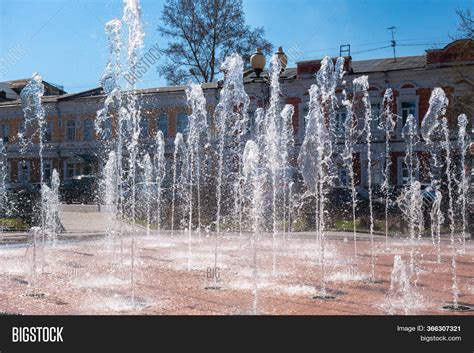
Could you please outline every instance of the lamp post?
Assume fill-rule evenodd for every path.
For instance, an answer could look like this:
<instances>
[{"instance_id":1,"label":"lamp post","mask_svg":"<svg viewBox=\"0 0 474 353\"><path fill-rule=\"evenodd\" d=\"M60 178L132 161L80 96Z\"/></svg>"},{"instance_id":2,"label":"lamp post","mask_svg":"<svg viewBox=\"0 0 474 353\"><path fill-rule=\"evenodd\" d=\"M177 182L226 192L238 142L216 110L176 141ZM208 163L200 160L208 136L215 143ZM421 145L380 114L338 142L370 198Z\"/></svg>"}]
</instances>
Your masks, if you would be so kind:
<instances>
[{"instance_id":1,"label":"lamp post","mask_svg":"<svg viewBox=\"0 0 474 353\"><path fill-rule=\"evenodd\" d=\"M287 65L287 56L283 51L282 47L279 47L276 53L275 53L280 61L281 65L281 71L282 73L285 69Z\"/></svg>"},{"instance_id":2,"label":"lamp post","mask_svg":"<svg viewBox=\"0 0 474 353\"><path fill-rule=\"evenodd\" d=\"M261 48L257 48L255 53L250 57L250 63L255 73L257 78L259 78L261 73L262 73L265 66L266 60L261 50Z\"/></svg>"},{"instance_id":3,"label":"lamp post","mask_svg":"<svg viewBox=\"0 0 474 353\"><path fill-rule=\"evenodd\" d=\"M261 48L257 48L255 53L250 57L250 62L251 66L255 73L257 78L260 78L261 73L262 73L265 66L266 60L261 50ZM283 47L278 47L278 49L275 54L278 58L280 60L281 66L281 71L282 73L285 69L287 65L287 56L284 52L282 48Z\"/></svg>"},{"instance_id":4,"label":"lamp post","mask_svg":"<svg viewBox=\"0 0 474 353\"><path fill-rule=\"evenodd\" d=\"M252 68L256 75L257 80L263 84L264 84L265 88L262 87L262 92L264 95L264 105L266 105L269 99L270 93L270 82L268 77L262 77L260 80L260 76L263 71L265 67L266 60L261 50L261 48L257 48L255 53L250 57L250 63ZM280 75L284 71L287 65L287 57L282 48L283 47L279 47L275 54L278 58L280 62L281 66L281 70Z\"/></svg>"}]
</instances>

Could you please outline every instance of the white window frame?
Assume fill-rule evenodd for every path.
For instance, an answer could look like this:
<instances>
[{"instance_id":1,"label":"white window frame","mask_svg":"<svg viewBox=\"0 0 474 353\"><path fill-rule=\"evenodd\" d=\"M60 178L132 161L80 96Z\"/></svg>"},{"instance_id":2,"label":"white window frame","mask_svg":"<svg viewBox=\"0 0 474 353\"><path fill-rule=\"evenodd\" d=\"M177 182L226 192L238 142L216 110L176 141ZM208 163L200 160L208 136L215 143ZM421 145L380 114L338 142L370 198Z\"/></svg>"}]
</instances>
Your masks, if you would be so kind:
<instances>
[{"instance_id":1,"label":"white window frame","mask_svg":"<svg viewBox=\"0 0 474 353\"><path fill-rule=\"evenodd\" d=\"M408 180L404 181L403 172L404 168L403 168L405 160L405 156L401 156L397 158L397 185L401 186L405 185ZM415 179L418 180L420 179L419 170L419 168L414 168Z\"/></svg>"},{"instance_id":2,"label":"white window frame","mask_svg":"<svg viewBox=\"0 0 474 353\"><path fill-rule=\"evenodd\" d=\"M345 122L347 118L347 110L345 106L341 106L336 109L335 116L335 120L334 124L335 124L334 130L338 136L343 137L344 137L345 131ZM343 116L343 120L340 119L341 116Z\"/></svg>"},{"instance_id":3,"label":"white window frame","mask_svg":"<svg viewBox=\"0 0 474 353\"><path fill-rule=\"evenodd\" d=\"M402 103L411 102L415 102L415 113L414 117L415 117L416 126L418 127L419 121L418 110L419 112L419 96L413 95L400 95L398 99L397 100L397 114L400 118L398 119L397 124L396 131L398 132L400 139L401 137L402 130L403 128L403 124Z\"/></svg>"},{"instance_id":4,"label":"white window frame","mask_svg":"<svg viewBox=\"0 0 474 353\"><path fill-rule=\"evenodd\" d=\"M372 118L371 116L371 131L372 135L380 136L383 133L378 127L380 123L380 115L382 111L382 101L377 97L375 97L370 100ZM374 114L373 105L377 105L379 106L378 111L378 115L374 117ZM373 119L376 118L376 120Z\"/></svg>"}]
</instances>

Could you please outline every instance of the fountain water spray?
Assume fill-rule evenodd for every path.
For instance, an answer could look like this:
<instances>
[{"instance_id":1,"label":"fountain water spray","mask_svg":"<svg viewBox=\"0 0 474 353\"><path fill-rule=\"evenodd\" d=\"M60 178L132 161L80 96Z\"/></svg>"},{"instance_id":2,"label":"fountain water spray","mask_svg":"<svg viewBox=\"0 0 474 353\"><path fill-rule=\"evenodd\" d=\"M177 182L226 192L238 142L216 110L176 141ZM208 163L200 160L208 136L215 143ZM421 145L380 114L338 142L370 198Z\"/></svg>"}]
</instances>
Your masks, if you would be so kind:
<instances>
[{"instance_id":1,"label":"fountain water spray","mask_svg":"<svg viewBox=\"0 0 474 353\"><path fill-rule=\"evenodd\" d=\"M103 170L102 180L101 187L102 185L103 194L102 198L105 208L105 212L107 215L107 236L115 235L114 219L117 211L118 191L118 181L117 177L118 173L117 160L116 154L114 151L110 151L108 159Z\"/></svg>"},{"instance_id":2,"label":"fountain water spray","mask_svg":"<svg viewBox=\"0 0 474 353\"><path fill-rule=\"evenodd\" d=\"M431 235L433 243L437 245L437 262L441 263L441 253L440 240L441 226L445 220L441 210L442 194L439 189L440 185L440 165L438 156L439 150L436 145L434 139L438 138L440 122L440 117L444 115L449 102L444 92L440 87L435 87L430 97L428 110L421 123L420 132L430 153L431 157L429 172L431 182L431 186L434 191L435 197L431 206L430 214L431 226Z\"/></svg>"},{"instance_id":3,"label":"fountain water spray","mask_svg":"<svg viewBox=\"0 0 474 353\"><path fill-rule=\"evenodd\" d=\"M60 230L61 225L59 219L59 188L60 184L59 175L55 168L52 173L51 182L51 187L44 185L41 190L44 210L44 216L45 222L43 231L49 241L53 241L55 243L57 235Z\"/></svg>"},{"instance_id":4,"label":"fountain water spray","mask_svg":"<svg viewBox=\"0 0 474 353\"><path fill-rule=\"evenodd\" d=\"M357 197L355 185L355 177L353 161L354 159L354 145L356 142L356 136L354 119L352 107L352 102L346 98L346 90L343 91L344 98L342 102L346 110L346 119L344 123L344 140L345 142L343 154L343 159L348 171L351 193L352 216L353 228L354 257L357 255L357 240L356 217Z\"/></svg>"},{"instance_id":5,"label":"fountain water spray","mask_svg":"<svg viewBox=\"0 0 474 353\"><path fill-rule=\"evenodd\" d=\"M34 134L38 136L39 144L40 175L41 209L41 229L44 233L45 223L45 216L43 186L44 178L43 155L44 146L43 141L44 132L46 126L45 111L42 105L41 100L44 93L44 86L42 81L42 77L35 72L32 77L28 82L21 92L21 102L24 114L24 119L18 133L18 138L20 147L20 151L22 154L32 147ZM44 234L42 234L42 238L44 239Z\"/></svg>"},{"instance_id":6,"label":"fountain water spray","mask_svg":"<svg viewBox=\"0 0 474 353\"><path fill-rule=\"evenodd\" d=\"M281 126L279 130L281 131L279 139L280 145L281 160L280 173L281 184L283 184L283 198L282 205L283 213L282 217L283 221L283 232L285 233L291 229L287 229L287 224L290 225L291 221L292 198L291 191L292 186L291 177L290 155L293 151L294 143L294 133L292 121L294 113L294 106L290 104L286 104L282 110L280 122ZM286 221L288 216L288 222Z\"/></svg>"},{"instance_id":7,"label":"fountain water spray","mask_svg":"<svg viewBox=\"0 0 474 353\"><path fill-rule=\"evenodd\" d=\"M107 190L105 195L107 204L110 211L115 211L117 215L116 217L120 222L120 252L121 262L123 259L123 224L125 212L124 186L123 157L123 147L124 139L127 135L126 126L126 111L123 105L122 93L120 85L120 78L122 74L122 66L121 62L122 50L122 22L116 18L106 23L105 30L107 34L109 47L108 60L106 67L100 81L100 84L106 96L104 103L104 107L97 112L97 116L95 122L95 129L99 138L105 142L111 138L112 130L113 108L115 108L115 115L117 123L116 146L110 146L111 148L115 147L115 154L108 154L107 169L103 181L108 189L110 198L107 201ZM114 184L116 179L117 191L113 192ZM108 227L108 233L114 231ZM107 202L114 202L113 206ZM114 193L117 197L112 197Z\"/></svg>"},{"instance_id":8,"label":"fountain water spray","mask_svg":"<svg viewBox=\"0 0 474 353\"><path fill-rule=\"evenodd\" d=\"M384 180L381 186L381 188L385 196L385 231L386 245L388 245L388 213L390 202L391 191L390 180L391 175L390 170L392 162L391 163L390 148L390 141L391 135L395 128L396 122L394 119L392 110L393 98L393 94L392 89L388 88L384 94L382 105L383 109L383 113L382 118L380 121L379 128L385 132L385 155Z\"/></svg>"},{"instance_id":9,"label":"fountain water spray","mask_svg":"<svg viewBox=\"0 0 474 353\"><path fill-rule=\"evenodd\" d=\"M273 55L271 60L270 69L270 102L265 117L265 136L264 134L265 148L264 154L265 160L272 182L272 264L273 274L276 275L276 265L275 242L277 231L277 178L282 162L281 147L279 143L282 132L280 129L282 125L279 121L281 119L280 110L280 97L281 91L280 89L279 78L281 71L281 62L277 55Z\"/></svg>"},{"instance_id":10,"label":"fountain water spray","mask_svg":"<svg viewBox=\"0 0 474 353\"><path fill-rule=\"evenodd\" d=\"M33 296L38 296L43 294L37 292L38 262L38 258L41 258L44 251L44 245L42 241L42 231L40 227L31 227L28 233L28 248L27 252L30 252L28 266L28 273L29 275L28 286L30 290L26 295Z\"/></svg>"},{"instance_id":11,"label":"fountain water spray","mask_svg":"<svg viewBox=\"0 0 474 353\"><path fill-rule=\"evenodd\" d=\"M219 236L221 229L221 223L223 212L227 212L230 205L241 204L241 195L234 192L241 189L234 185L240 185L241 151L241 136L245 134L248 117L247 112L249 102L249 98L244 88L243 79L243 62L241 57L237 54L233 54L226 58L221 68L225 73L223 88L220 93L220 99L218 104L215 109L215 121L217 122L218 138L218 163L217 190L216 194L217 202L216 226L217 236ZM235 217L235 208L234 210L234 218L240 218L240 214ZM226 198L222 199L224 194L228 194Z\"/></svg>"},{"instance_id":12,"label":"fountain water spray","mask_svg":"<svg viewBox=\"0 0 474 353\"><path fill-rule=\"evenodd\" d=\"M164 138L163 133L160 129L156 134L155 141L154 167L155 171L156 183L156 191L157 213L156 217L157 219L157 231L159 235L161 225L161 220L162 216L161 214L161 210L163 206L162 201L162 185L166 175L165 145L165 141Z\"/></svg>"},{"instance_id":13,"label":"fountain water spray","mask_svg":"<svg viewBox=\"0 0 474 353\"><path fill-rule=\"evenodd\" d=\"M187 182L188 172L188 160L187 158L188 154L182 133L177 133L175 138L174 145L172 172L172 194L171 217L171 234L174 234L176 220L178 215L181 218L178 225L182 225L182 221L185 217L187 204L188 192ZM180 213L177 215L177 203L179 206Z\"/></svg>"},{"instance_id":14,"label":"fountain water spray","mask_svg":"<svg viewBox=\"0 0 474 353\"><path fill-rule=\"evenodd\" d=\"M259 167L259 149L255 141L249 140L246 144L243 155L243 166L242 171L244 179L244 184L250 190L252 190L250 198L249 215L250 213L252 235L250 236L251 240L251 246L253 250L253 265L252 274L254 286L252 291L253 295L253 314L256 315L258 311L258 259L257 254L261 230L260 226L263 219L264 200L263 195L263 187L266 176L264 169Z\"/></svg>"},{"instance_id":15,"label":"fountain water spray","mask_svg":"<svg viewBox=\"0 0 474 353\"><path fill-rule=\"evenodd\" d=\"M221 223L224 212L227 213L230 205L234 204L234 210L232 220L239 220L239 227L241 223L242 190L241 187L241 167L242 145L241 138L246 132L246 127L248 119L247 109L250 101L244 87L243 78L243 62L241 57L237 54L233 54L226 58L221 67L225 74L223 86L221 90L219 104L216 106L214 116L218 133L218 145L217 147L218 159L216 195L217 209L216 214L216 227L214 257L214 269L217 268L217 264L218 244L221 231ZM215 275L215 288L217 288L217 278ZM235 209L237 204L238 210Z\"/></svg>"},{"instance_id":16,"label":"fountain water spray","mask_svg":"<svg viewBox=\"0 0 474 353\"><path fill-rule=\"evenodd\" d=\"M452 283L453 305L453 310L458 310L458 302L459 292L456 268L456 247L454 235L455 231L454 206L453 193L453 175L451 155L450 133L449 132L447 118L443 116L441 123L441 127L443 135L442 146L445 153L446 163L445 162L447 180L448 182L448 215L450 231L451 255Z\"/></svg>"},{"instance_id":17,"label":"fountain water spray","mask_svg":"<svg viewBox=\"0 0 474 353\"><path fill-rule=\"evenodd\" d=\"M35 73L20 93L22 107L24 114L24 119L18 133L18 139L20 147L20 152L23 154L28 150L33 148L34 137L37 136L39 148L38 153L39 157L40 181L40 192L41 196L40 203L40 231L35 230L32 234L34 238L34 248L33 252L36 253L37 238L41 236L41 243L44 242L46 234L46 220L47 202L48 193L45 189L44 178L43 154L44 146L43 142L46 125L45 111L41 101L44 94L44 87L41 76ZM41 268L43 273L44 265L44 250L42 256ZM33 261L37 260L37 256L33 256ZM33 267L36 269L36 262Z\"/></svg>"},{"instance_id":18,"label":"fountain water spray","mask_svg":"<svg viewBox=\"0 0 474 353\"><path fill-rule=\"evenodd\" d=\"M372 284L375 280L375 265L374 242L374 222L373 213L372 190L372 152L371 148L372 136L371 128L372 116L368 92L369 87L368 76L361 76L353 80L353 109L356 117L361 118L364 123L363 130L362 130L365 135L365 139L367 150L367 181L369 204L369 226L370 246L371 268L371 278Z\"/></svg>"},{"instance_id":19,"label":"fountain water spray","mask_svg":"<svg viewBox=\"0 0 474 353\"><path fill-rule=\"evenodd\" d=\"M399 206L402 212L408 220L409 235L410 243L410 266L411 276L415 276L415 282L416 284L417 274L415 263L414 243L416 238L420 239L423 228L423 199L421 191L421 185L416 177L415 172L418 168L418 159L416 156L415 146L419 141L417 126L414 116L410 114L407 118L406 122L402 130L402 137L405 139L406 147L404 162L408 171L408 179L406 184L398 201Z\"/></svg>"},{"instance_id":20,"label":"fountain water spray","mask_svg":"<svg viewBox=\"0 0 474 353\"><path fill-rule=\"evenodd\" d=\"M392 271L389 291L387 297L387 303L382 306L385 306L389 314L392 315L397 313L397 309L402 308L405 315L409 314L420 305L422 299L416 292L410 282L410 276L407 270L405 262L404 262L399 254L394 257L394 262Z\"/></svg>"},{"instance_id":21,"label":"fountain water spray","mask_svg":"<svg viewBox=\"0 0 474 353\"><path fill-rule=\"evenodd\" d=\"M468 122L467 116L464 114L458 115L458 140L460 152L460 170L458 184L458 191L462 224L461 233L462 240L463 252L465 252L466 232L467 224L466 211L467 197L469 190L469 182L468 177L466 171L466 152L468 151L469 141L469 137L466 132L466 129Z\"/></svg>"},{"instance_id":22,"label":"fountain water spray","mask_svg":"<svg viewBox=\"0 0 474 353\"><path fill-rule=\"evenodd\" d=\"M317 83L312 85L309 91L310 98L308 114L306 118L306 130L305 135L298 158L298 163L307 188L303 198L312 197L315 199L315 217L316 235L320 250L320 254L319 258L322 270L321 292L318 297L325 298L329 298L326 293L325 256L325 240L326 212L325 207L328 188L332 183L331 166L332 151L333 147L331 133L329 127L330 121L325 113L323 102L327 102L327 94L333 90L327 88L335 87L338 79L342 76L341 72L343 67L343 59L339 57L335 68L330 57L325 57L322 62L320 71L318 72Z\"/></svg>"},{"instance_id":23,"label":"fountain water spray","mask_svg":"<svg viewBox=\"0 0 474 353\"><path fill-rule=\"evenodd\" d=\"M192 231L193 209L193 196L194 188L196 191L197 230L200 235L201 228L201 186L202 178L206 176L201 174L206 164L204 158L206 151L210 147L209 132L209 128L207 122L207 115L206 102L201 85L197 84L191 84L186 90L187 101L191 109L191 114L188 121L187 138L189 174L189 228L190 236Z\"/></svg>"},{"instance_id":24,"label":"fountain water spray","mask_svg":"<svg viewBox=\"0 0 474 353\"><path fill-rule=\"evenodd\" d=\"M143 185L143 197L142 201L145 207L144 206L146 225L146 233L148 237L150 235L151 217L151 209L152 193L153 171L153 166L149 154L145 154L141 163L143 171L144 184Z\"/></svg>"}]
</instances>

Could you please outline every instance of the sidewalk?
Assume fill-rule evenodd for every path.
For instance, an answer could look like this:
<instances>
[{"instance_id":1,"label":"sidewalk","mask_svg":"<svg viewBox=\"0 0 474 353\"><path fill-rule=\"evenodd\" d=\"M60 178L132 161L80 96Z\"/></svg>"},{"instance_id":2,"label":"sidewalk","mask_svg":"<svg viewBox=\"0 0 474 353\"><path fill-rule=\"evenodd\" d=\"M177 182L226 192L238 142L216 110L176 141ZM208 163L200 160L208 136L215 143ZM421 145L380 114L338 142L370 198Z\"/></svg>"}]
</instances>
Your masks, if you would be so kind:
<instances>
[{"instance_id":1,"label":"sidewalk","mask_svg":"<svg viewBox=\"0 0 474 353\"><path fill-rule=\"evenodd\" d=\"M111 215L107 213L101 213L98 205L64 204L60 206L59 218L64 229L64 230L60 235L60 237L67 238L78 236L85 236L102 235L106 234L107 229L107 225L110 220Z\"/></svg>"}]
</instances>

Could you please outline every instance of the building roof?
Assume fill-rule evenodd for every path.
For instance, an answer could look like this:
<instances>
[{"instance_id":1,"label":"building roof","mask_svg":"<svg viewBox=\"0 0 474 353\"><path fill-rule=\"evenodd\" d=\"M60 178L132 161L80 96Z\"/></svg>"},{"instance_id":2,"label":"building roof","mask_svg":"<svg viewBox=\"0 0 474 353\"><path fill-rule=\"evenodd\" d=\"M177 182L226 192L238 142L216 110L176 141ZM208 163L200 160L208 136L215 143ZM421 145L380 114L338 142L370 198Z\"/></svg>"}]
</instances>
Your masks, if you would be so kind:
<instances>
[{"instance_id":1,"label":"building roof","mask_svg":"<svg viewBox=\"0 0 474 353\"><path fill-rule=\"evenodd\" d=\"M452 42L442 49L430 50L424 55L400 57L396 59L388 58L354 61L350 57L346 57L345 71L350 75L368 74L378 72L409 70L417 70L435 67L440 67L447 64L460 61L469 65L474 64L474 56L473 52L474 42L470 39L463 39ZM68 94L59 86L43 81L46 91L42 102L50 102L93 97L100 97L104 95L103 90L99 87L76 93ZM289 80L311 76L318 71L322 60L297 61L297 67L287 67L280 75L280 80ZM0 102L0 105L19 104L19 94L30 79L19 79L0 83L0 92L4 91L7 102ZM135 92L140 95L159 93L183 92L187 86L167 86L152 88L140 89ZM268 71L261 72L261 78L257 79L256 75L252 69L246 69L243 74L245 84L256 82L268 79ZM201 84L204 90L221 88L222 81Z\"/></svg>"},{"instance_id":2,"label":"building roof","mask_svg":"<svg viewBox=\"0 0 474 353\"><path fill-rule=\"evenodd\" d=\"M351 64L353 73L358 74L376 72L403 70L421 69L426 67L426 58L424 54L420 56L414 56L400 57L395 60L392 58L374 59L370 60L354 61L353 60Z\"/></svg>"},{"instance_id":3,"label":"building roof","mask_svg":"<svg viewBox=\"0 0 474 353\"><path fill-rule=\"evenodd\" d=\"M6 100L15 100L19 98L19 94L13 90L11 89L9 84L5 82L0 82L0 93L3 92L5 93L5 96L4 96Z\"/></svg>"}]
</instances>

